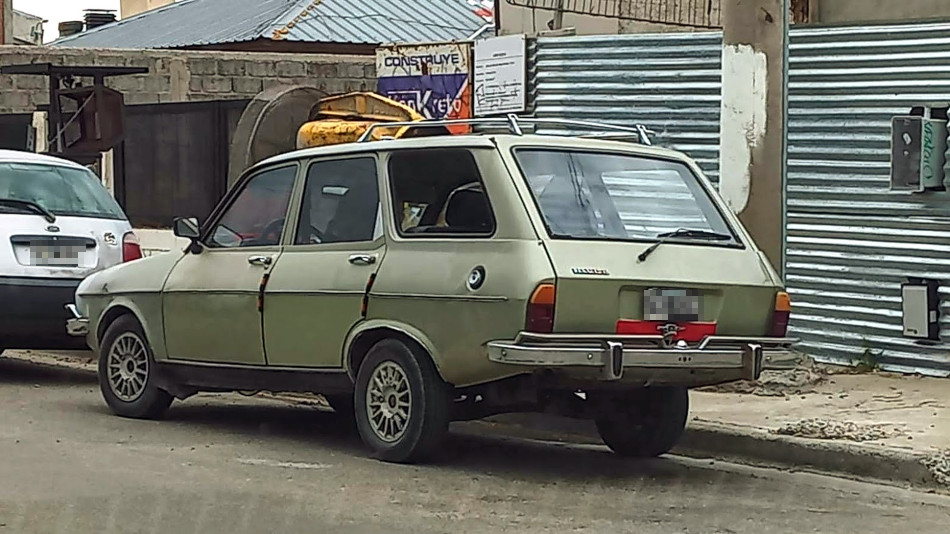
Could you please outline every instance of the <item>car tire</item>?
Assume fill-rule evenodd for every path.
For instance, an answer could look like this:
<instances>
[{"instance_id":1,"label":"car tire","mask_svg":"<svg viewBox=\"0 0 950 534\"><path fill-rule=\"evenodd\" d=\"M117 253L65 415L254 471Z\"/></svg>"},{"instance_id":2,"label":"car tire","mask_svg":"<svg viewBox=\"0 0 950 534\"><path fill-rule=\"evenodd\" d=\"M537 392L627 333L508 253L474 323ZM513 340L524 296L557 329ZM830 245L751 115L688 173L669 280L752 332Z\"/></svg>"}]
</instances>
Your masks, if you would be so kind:
<instances>
[{"instance_id":1,"label":"car tire","mask_svg":"<svg viewBox=\"0 0 950 534\"><path fill-rule=\"evenodd\" d=\"M109 326L100 344L100 351L98 365L98 375L100 390L106 403L115 414L124 417L143 419L156 419L162 417L173 401L173 396L156 386L154 358L143 329L137 320L128 314L120 317Z\"/></svg>"},{"instance_id":2,"label":"car tire","mask_svg":"<svg viewBox=\"0 0 950 534\"><path fill-rule=\"evenodd\" d=\"M611 416L596 419L596 426L603 441L610 449L621 456L641 458L647 458L659 456L668 452L676 445L685 430L689 409L688 389L681 387L657 387L637 390L620 395L612 400Z\"/></svg>"},{"instance_id":3,"label":"car tire","mask_svg":"<svg viewBox=\"0 0 950 534\"><path fill-rule=\"evenodd\" d=\"M358 431L362 439L374 452L376 457L386 462L413 463L426 459L442 441L447 433L450 416L450 388L441 378L429 356L397 339L387 339L379 342L370 349L359 368L357 375L355 401L355 417Z\"/></svg>"}]
</instances>

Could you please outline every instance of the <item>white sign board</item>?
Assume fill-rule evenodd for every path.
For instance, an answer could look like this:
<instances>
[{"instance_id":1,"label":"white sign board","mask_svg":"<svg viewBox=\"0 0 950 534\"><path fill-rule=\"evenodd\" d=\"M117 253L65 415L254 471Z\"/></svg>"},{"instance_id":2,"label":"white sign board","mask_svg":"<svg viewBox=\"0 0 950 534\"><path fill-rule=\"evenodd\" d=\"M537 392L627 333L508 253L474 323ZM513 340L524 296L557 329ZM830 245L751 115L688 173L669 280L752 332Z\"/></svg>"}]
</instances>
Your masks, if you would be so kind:
<instances>
[{"instance_id":1,"label":"white sign board","mask_svg":"<svg viewBox=\"0 0 950 534\"><path fill-rule=\"evenodd\" d=\"M476 41L474 57L474 115L479 116L525 112L527 103L526 94L526 40L524 35L513 35Z\"/></svg>"}]
</instances>

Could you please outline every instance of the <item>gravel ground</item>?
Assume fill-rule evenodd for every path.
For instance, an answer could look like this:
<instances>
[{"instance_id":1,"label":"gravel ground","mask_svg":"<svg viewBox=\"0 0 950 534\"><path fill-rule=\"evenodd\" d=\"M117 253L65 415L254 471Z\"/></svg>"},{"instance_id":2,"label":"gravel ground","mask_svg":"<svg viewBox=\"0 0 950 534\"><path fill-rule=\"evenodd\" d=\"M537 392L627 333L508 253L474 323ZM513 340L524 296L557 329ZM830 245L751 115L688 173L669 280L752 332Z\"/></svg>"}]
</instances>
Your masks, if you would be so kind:
<instances>
[{"instance_id":1,"label":"gravel ground","mask_svg":"<svg viewBox=\"0 0 950 534\"><path fill-rule=\"evenodd\" d=\"M795 369L787 371L764 371L758 381L739 381L727 384L696 389L701 392L732 393L747 394L765 397L783 397L815 393L815 386L825 382L830 372L829 367L817 364L809 358L803 356L801 364Z\"/></svg>"},{"instance_id":2,"label":"gravel ground","mask_svg":"<svg viewBox=\"0 0 950 534\"><path fill-rule=\"evenodd\" d=\"M779 428L771 430L772 433L779 435L793 436L816 439L835 440L844 440L856 442L874 441L901 435L905 432L895 425L881 424L862 424L845 421L835 421L813 418L786 424Z\"/></svg>"},{"instance_id":3,"label":"gravel ground","mask_svg":"<svg viewBox=\"0 0 950 534\"><path fill-rule=\"evenodd\" d=\"M933 455L922 461L923 465L928 468L938 482L950 488L950 449L949 449Z\"/></svg>"}]
</instances>

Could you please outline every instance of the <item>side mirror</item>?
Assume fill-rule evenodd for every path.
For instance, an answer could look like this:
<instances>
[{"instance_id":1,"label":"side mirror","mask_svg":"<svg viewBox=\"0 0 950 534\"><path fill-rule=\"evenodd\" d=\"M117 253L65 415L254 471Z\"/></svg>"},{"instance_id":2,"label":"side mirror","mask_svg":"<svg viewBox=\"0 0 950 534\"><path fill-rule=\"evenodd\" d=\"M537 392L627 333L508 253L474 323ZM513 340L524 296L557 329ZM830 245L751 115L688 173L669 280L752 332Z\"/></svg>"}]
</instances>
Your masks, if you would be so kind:
<instances>
[{"instance_id":1,"label":"side mirror","mask_svg":"<svg viewBox=\"0 0 950 534\"><path fill-rule=\"evenodd\" d=\"M173 232L176 237L189 239L190 243L186 251L193 254L200 254L202 250L202 246L198 240L200 236L200 229L196 218L188 218L180 217L174 219L173 226Z\"/></svg>"},{"instance_id":2,"label":"side mirror","mask_svg":"<svg viewBox=\"0 0 950 534\"><path fill-rule=\"evenodd\" d=\"M197 219L195 218L189 218L179 217L174 219L173 228L174 235L177 237L189 239L193 241L197 240L200 236L200 231Z\"/></svg>"}]
</instances>

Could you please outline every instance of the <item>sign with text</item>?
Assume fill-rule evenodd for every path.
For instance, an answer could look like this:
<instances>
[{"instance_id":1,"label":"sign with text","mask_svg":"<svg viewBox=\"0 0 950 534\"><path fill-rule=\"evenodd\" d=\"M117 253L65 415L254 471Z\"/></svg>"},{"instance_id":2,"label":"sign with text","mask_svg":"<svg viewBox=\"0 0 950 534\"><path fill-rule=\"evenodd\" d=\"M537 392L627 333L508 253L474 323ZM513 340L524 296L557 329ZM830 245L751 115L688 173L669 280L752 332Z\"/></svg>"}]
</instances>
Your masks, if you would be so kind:
<instances>
[{"instance_id":1,"label":"sign with text","mask_svg":"<svg viewBox=\"0 0 950 534\"><path fill-rule=\"evenodd\" d=\"M526 40L524 35L514 35L480 40L475 43L474 66L475 87L474 96L474 110L476 116L482 116L509 113L518 113L526 111L527 102L526 93Z\"/></svg>"},{"instance_id":2,"label":"sign with text","mask_svg":"<svg viewBox=\"0 0 950 534\"><path fill-rule=\"evenodd\" d=\"M379 94L407 105L429 119L462 119L471 118L471 43L448 43L444 44L397 45L378 48L376 56L377 90ZM451 128L454 132L467 131L469 127Z\"/></svg>"}]
</instances>

